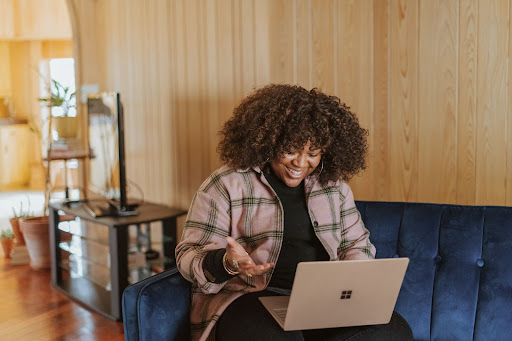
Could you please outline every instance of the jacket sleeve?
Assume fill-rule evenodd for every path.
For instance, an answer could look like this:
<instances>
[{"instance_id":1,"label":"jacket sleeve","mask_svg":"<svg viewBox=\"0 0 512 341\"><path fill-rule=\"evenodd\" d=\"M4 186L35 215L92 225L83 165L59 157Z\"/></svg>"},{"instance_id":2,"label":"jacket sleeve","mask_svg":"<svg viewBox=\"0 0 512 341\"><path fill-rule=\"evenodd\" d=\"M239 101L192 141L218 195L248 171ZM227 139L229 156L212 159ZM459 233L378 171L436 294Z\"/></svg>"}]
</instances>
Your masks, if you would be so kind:
<instances>
[{"instance_id":1,"label":"jacket sleeve","mask_svg":"<svg viewBox=\"0 0 512 341\"><path fill-rule=\"evenodd\" d=\"M360 214L355 204L353 193L348 184L342 181L341 186L342 199L341 214L340 218L342 231L340 244L338 250L338 258L341 260L358 260L371 259L375 258L376 250L374 246L369 240L370 233L365 227Z\"/></svg>"},{"instance_id":2,"label":"jacket sleeve","mask_svg":"<svg viewBox=\"0 0 512 341\"><path fill-rule=\"evenodd\" d=\"M206 180L194 197L187 217L181 241L176 248L176 257L177 267L181 274L189 281L196 284L199 289L204 293L209 294L214 294L220 291L226 282L217 284L208 281L205 276L203 270L203 262L207 253L210 251L226 248L227 244L225 240L226 236L230 235L230 226L231 222L230 213L230 203L222 184L213 182L220 180L218 178L212 177Z\"/></svg>"}]
</instances>

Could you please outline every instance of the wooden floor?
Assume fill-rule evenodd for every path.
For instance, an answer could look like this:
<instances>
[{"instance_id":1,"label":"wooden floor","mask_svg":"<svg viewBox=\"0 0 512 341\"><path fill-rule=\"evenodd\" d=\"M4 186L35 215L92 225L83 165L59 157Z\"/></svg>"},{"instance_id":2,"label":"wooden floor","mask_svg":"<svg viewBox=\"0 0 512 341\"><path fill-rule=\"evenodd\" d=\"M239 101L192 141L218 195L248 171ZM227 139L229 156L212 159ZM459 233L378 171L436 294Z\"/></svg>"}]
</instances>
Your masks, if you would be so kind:
<instances>
[{"instance_id":1,"label":"wooden floor","mask_svg":"<svg viewBox=\"0 0 512 341\"><path fill-rule=\"evenodd\" d=\"M10 265L8 261L0 255L0 340L4 341L69 340L82 340L86 341L97 340L119 341L124 339L123 326L121 322L116 322L108 319L99 314L94 312L75 302L50 286L50 272L33 271L28 265Z\"/></svg>"}]
</instances>

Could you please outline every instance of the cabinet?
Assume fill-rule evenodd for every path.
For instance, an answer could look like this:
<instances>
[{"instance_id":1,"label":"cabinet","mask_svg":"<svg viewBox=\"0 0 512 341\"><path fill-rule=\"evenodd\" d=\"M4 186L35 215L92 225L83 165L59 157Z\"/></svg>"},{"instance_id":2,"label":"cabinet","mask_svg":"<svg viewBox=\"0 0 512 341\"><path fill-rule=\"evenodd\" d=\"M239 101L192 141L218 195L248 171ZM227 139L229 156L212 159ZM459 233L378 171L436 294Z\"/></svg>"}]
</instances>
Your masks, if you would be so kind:
<instances>
[{"instance_id":1,"label":"cabinet","mask_svg":"<svg viewBox=\"0 0 512 341\"><path fill-rule=\"evenodd\" d=\"M0 105L4 105L3 103L6 97L8 98L12 95L11 84L11 74L10 51L10 47L8 41L0 41ZM5 111L2 115L1 113L0 116L7 117L9 116L9 113Z\"/></svg>"},{"instance_id":2,"label":"cabinet","mask_svg":"<svg viewBox=\"0 0 512 341\"><path fill-rule=\"evenodd\" d=\"M138 207L139 215L126 217L92 217L80 203L50 203L50 215L51 277L52 285L72 298L107 317L116 320L122 320L121 304L122 294L125 287L175 265L174 255L177 238L177 217L186 213L182 210L152 203L145 203ZM155 255L155 250L160 252L157 259L147 260L146 253ZM74 220L60 221L62 214L74 216ZM157 238L154 232L155 228L160 227L161 237Z\"/></svg>"},{"instance_id":3,"label":"cabinet","mask_svg":"<svg viewBox=\"0 0 512 341\"><path fill-rule=\"evenodd\" d=\"M30 179L28 150L22 147L27 145L29 130L26 121L7 119L0 119L0 146L1 150L0 157L0 165L2 165L0 172L0 188L9 188L22 187L28 184Z\"/></svg>"}]
</instances>

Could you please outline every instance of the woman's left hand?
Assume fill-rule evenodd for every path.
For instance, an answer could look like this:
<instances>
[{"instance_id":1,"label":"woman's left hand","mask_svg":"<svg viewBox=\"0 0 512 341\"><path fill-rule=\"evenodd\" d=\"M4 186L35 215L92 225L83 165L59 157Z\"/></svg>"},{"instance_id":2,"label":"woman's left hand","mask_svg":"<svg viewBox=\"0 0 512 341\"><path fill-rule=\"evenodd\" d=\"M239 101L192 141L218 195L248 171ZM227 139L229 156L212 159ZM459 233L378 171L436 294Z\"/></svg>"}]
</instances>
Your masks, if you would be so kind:
<instances>
[{"instance_id":1,"label":"woman's left hand","mask_svg":"<svg viewBox=\"0 0 512 341\"><path fill-rule=\"evenodd\" d=\"M233 237L228 236L226 239L228 245L226 247L226 259L229 263L229 267L238 271L242 274L249 276L255 276L264 274L274 266L274 263L268 263L256 265L253 260L243 247L242 245L237 242Z\"/></svg>"}]
</instances>

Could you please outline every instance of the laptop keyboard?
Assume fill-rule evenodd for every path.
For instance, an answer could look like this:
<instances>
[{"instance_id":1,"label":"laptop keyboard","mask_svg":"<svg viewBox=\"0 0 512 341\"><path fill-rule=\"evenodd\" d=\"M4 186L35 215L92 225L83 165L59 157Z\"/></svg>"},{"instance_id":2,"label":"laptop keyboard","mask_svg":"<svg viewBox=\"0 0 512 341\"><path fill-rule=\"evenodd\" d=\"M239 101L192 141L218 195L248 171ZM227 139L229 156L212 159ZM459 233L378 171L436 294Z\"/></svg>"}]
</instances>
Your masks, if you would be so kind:
<instances>
[{"instance_id":1,"label":"laptop keyboard","mask_svg":"<svg viewBox=\"0 0 512 341\"><path fill-rule=\"evenodd\" d=\"M287 310L287 308L277 308L275 309L274 310L274 311L279 317L280 318L284 321L286 316Z\"/></svg>"}]
</instances>

